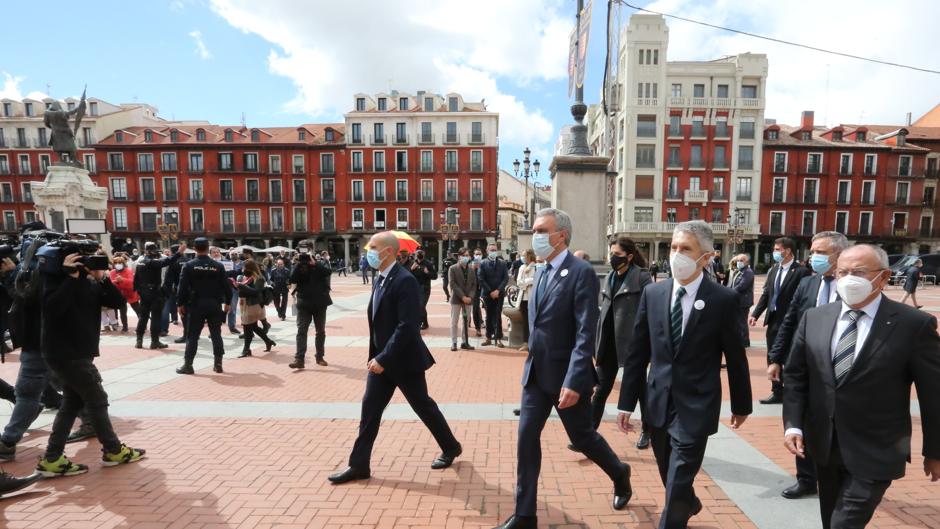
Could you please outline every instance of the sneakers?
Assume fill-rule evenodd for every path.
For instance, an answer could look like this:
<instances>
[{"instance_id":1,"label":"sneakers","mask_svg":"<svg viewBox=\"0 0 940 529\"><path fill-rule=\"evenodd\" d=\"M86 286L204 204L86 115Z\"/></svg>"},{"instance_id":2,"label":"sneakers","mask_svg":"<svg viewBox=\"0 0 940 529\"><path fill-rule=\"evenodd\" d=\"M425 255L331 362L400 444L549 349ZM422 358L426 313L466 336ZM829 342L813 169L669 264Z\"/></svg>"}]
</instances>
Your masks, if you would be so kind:
<instances>
[{"instance_id":1,"label":"sneakers","mask_svg":"<svg viewBox=\"0 0 940 529\"><path fill-rule=\"evenodd\" d=\"M24 477L17 477L7 473L0 471L0 497L6 494L20 490L32 484L42 477L37 473Z\"/></svg>"},{"instance_id":2,"label":"sneakers","mask_svg":"<svg viewBox=\"0 0 940 529\"><path fill-rule=\"evenodd\" d=\"M102 466L109 467L136 462L144 458L146 451L142 449L132 448L122 444L119 452L115 453L109 453L105 452L102 457Z\"/></svg>"},{"instance_id":3,"label":"sneakers","mask_svg":"<svg viewBox=\"0 0 940 529\"><path fill-rule=\"evenodd\" d=\"M56 461L48 461L45 457L41 457L35 471L39 476L47 478L65 476L73 476L87 473L89 468L85 465L72 462L66 456L62 455Z\"/></svg>"},{"instance_id":4,"label":"sneakers","mask_svg":"<svg viewBox=\"0 0 940 529\"><path fill-rule=\"evenodd\" d=\"M8 445L4 442L0 441L0 460L7 461L12 461L15 459L16 449L16 445Z\"/></svg>"},{"instance_id":5,"label":"sneakers","mask_svg":"<svg viewBox=\"0 0 940 529\"><path fill-rule=\"evenodd\" d=\"M96 433L94 429L89 425L82 423L80 427L71 433L67 438L66 443L72 443L84 440L90 438L96 437Z\"/></svg>"}]
</instances>

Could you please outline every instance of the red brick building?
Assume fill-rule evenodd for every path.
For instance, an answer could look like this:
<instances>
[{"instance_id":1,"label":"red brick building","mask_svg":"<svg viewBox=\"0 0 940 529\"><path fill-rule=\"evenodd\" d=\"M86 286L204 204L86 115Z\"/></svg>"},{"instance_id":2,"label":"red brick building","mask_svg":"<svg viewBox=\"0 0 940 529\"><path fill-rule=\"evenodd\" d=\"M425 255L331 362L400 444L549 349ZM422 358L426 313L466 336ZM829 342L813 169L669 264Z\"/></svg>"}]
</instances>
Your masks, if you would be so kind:
<instances>
[{"instance_id":1,"label":"red brick building","mask_svg":"<svg viewBox=\"0 0 940 529\"><path fill-rule=\"evenodd\" d=\"M925 185L927 149L906 143L908 131L902 128L880 135L864 126L843 125L828 129L813 126L813 112L804 112L800 126L771 125L764 128L760 219L766 248L775 237L788 236L795 238L803 249L807 249L813 233L826 230L839 231L858 242L879 242L890 253L906 253L915 251L925 210L932 213L936 194L935 184Z\"/></svg>"}]
</instances>

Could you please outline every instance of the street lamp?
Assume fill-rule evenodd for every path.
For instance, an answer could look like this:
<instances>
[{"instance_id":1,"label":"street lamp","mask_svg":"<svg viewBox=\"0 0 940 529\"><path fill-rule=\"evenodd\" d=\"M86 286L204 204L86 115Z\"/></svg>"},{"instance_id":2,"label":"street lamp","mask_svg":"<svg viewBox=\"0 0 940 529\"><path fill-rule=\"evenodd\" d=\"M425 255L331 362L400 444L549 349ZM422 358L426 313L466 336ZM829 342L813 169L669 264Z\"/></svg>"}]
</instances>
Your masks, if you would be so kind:
<instances>
[{"instance_id":1,"label":"street lamp","mask_svg":"<svg viewBox=\"0 0 940 529\"><path fill-rule=\"evenodd\" d=\"M440 212L440 229L442 236L442 240L447 240L448 244L447 251L448 255L453 254L453 241L457 240L460 231L459 224L460 213L458 209L455 209L449 205ZM454 224L447 223L447 212L453 209L454 211Z\"/></svg>"},{"instance_id":2,"label":"street lamp","mask_svg":"<svg viewBox=\"0 0 940 529\"><path fill-rule=\"evenodd\" d=\"M739 242L743 243L743 228L739 226L743 225L745 212L740 208L736 207L732 210L732 214L727 217L727 220L729 224L728 237L732 245L732 255L736 254L736 247Z\"/></svg>"},{"instance_id":3,"label":"street lamp","mask_svg":"<svg viewBox=\"0 0 940 529\"><path fill-rule=\"evenodd\" d=\"M531 165L534 172L530 173L530 157L531 152L528 147L523 151L524 157L522 164L521 165L518 159L513 162L514 174L519 177L520 165L523 166L523 176L525 180L525 201L524 205L525 219L525 229L529 229L530 223L528 197L528 181L531 173L533 178L538 177L540 166L540 162L536 159Z\"/></svg>"}]
</instances>

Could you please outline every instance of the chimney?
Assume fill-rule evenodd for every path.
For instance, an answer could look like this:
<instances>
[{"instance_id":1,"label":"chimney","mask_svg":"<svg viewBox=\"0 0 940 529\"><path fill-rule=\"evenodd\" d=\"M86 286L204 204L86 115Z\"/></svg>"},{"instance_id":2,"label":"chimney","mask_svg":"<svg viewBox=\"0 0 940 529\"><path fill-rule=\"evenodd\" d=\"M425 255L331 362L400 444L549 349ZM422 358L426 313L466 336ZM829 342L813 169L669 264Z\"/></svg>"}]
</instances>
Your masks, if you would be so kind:
<instances>
[{"instance_id":1,"label":"chimney","mask_svg":"<svg viewBox=\"0 0 940 529\"><path fill-rule=\"evenodd\" d=\"M814 126L814 112L808 110L802 112L801 121L801 130L812 130Z\"/></svg>"},{"instance_id":2,"label":"chimney","mask_svg":"<svg viewBox=\"0 0 940 529\"><path fill-rule=\"evenodd\" d=\"M911 112L907 112L906 115L906 124L907 126L911 126L912 117L912 113Z\"/></svg>"}]
</instances>

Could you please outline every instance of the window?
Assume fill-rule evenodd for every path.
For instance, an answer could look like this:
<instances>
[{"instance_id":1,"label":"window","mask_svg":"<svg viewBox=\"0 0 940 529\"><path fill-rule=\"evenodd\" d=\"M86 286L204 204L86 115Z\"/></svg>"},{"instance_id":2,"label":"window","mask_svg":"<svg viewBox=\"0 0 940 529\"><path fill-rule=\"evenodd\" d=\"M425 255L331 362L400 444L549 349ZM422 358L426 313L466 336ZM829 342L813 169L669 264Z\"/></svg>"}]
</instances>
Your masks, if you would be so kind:
<instances>
[{"instance_id":1,"label":"window","mask_svg":"<svg viewBox=\"0 0 940 529\"><path fill-rule=\"evenodd\" d=\"M677 222L677 212L676 208L667 208L666 213L666 221L670 223L674 223Z\"/></svg>"},{"instance_id":2,"label":"window","mask_svg":"<svg viewBox=\"0 0 940 529\"><path fill-rule=\"evenodd\" d=\"M807 160L807 172L811 174L818 174L822 172L822 153L809 153Z\"/></svg>"},{"instance_id":3,"label":"window","mask_svg":"<svg viewBox=\"0 0 940 529\"><path fill-rule=\"evenodd\" d=\"M123 153L108 153L109 166L109 170L116 171L124 171L123 157Z\"/></svg>"},{"instance_id":4,"label":"window","mask_svg":"<svg viewBox=\"0 0 940 529\"><path fill-rule=\"evenodd\" d=\"M755 123L753 122L743 121L739 123L739 138L744 139L754 139L755 129Z\"/></svg>"},{"instance_id":5,"label":"window","mask_svg":"<svg viewBox=\"0 0 940 529\"><path fill-rule=\"evenodd\" d=\"M173 143L178 143L179 141L179 131L177 130L171 130L170 133L170 142ZM88 129L89 133L90 135L90 129Z\"/></svg>"},{"instance_id":6,"label":"window","mask_svg":"<svg viewBox=\"0 0 940 529\"><path fill-rule=\"evenodd\" d=\"M866 154L864 162L864 176L873 176L876 174L877 162L877 154Z\"/></svg>"},{"instance_id":7,"label":"window","mask_svg":"<svg viewBox=\"0 0 940 529\"><path fill-rule=\"evenodd\" d=\"M424 111L428 112L432 112L434 109L434 105L433 98L429 97L425 97L427 98L424 98Z\"/></svg>"},{"instance_id":8,"label":"window","mask_svg":"<svg viewBox=\"0 0 940 529\"><path fill-rule=\"evenodd\" d=\"M141 212L141 227L143 231L148 232L155 232L157 228L158 218L158 214L155 212Z\"/></svg>"},{"instance_id":9,"label":"window","mask_svg":"<svg viewBox=\"0 0 940 529\"><path fill-rule=\"evenodd\" d=\"M420 200L428 202L433 200L433 180L427 179L423 179L420 183Z\"/></svg>"},{"instance_id":10,"label":"window","mask_svg":"<svg viewBox=\"0 0 940 529\"><path fill-rule=\"evenodd\" d=\"M203 210L199 208L190 209L190 227L191 231L197 232L201 232L205 231L204 216Z\"/></svg>"},{"instance_id":11,"label":"window","mask_svg":"<svg viewBox=\"0 0 940 529\"><path fill-rule=\"evenodd\" d=\"M292 182L293 202L305 202L306 198L305 181L301 179L294 179Z\"/></svg>"},{"instance_id":12,"label":"window","mask_svg":"<svg viewBox=\"0 0 940 529\"><path fill-rule=\"evenodd\" d=\"M716 145L714 148L714 168L719 169L724 169L728 168L728 163L726 153L726 145Z\"/></svg>"},{"instance_id":13,"label":"window","mask_svg":"<svg viewBox=\"0 0 940 529\"><path fill-rule=\"evenodd\" d=\"M12 107L11 103L7 102L3 102L3 113L5 117L12 117Z\"/></svg>"},{"instance_id":14,"label":"window","mask_svg":"<svg viewBox=\"0 0 940 529\"><path fill-rule=\"evenodd\" d=\"M385 144L384 131L384 123L375 123L373 127L374 136L372 144Z\"/></svg>"},{"instance_id":15,"label":"window","mask_svg":"<svg viewBox=\"0 0 940 529\"><path fill-rule=\"evenodd\" d=\"M127 200L127 180L123 178L111 178L111 200Z\"/></svg>"},{"instance_id":16,"label":"window","mask_svg":"<svg viewBox=\"0 0 940 529\"><path fill-rule=\"evenodd\" d=\"M10 165L9 167L8 159L6 155L0 155L0 175L6 175L10 174Z\"/></svg>"},{"instance_id":17,"label":"window","mask_svg":"<svg viewBox=\"0 0 940 529\"><path fill-rule=\"evenodd\" d=\"M860 212L859 229L858 235L871 235L872 212Z\"/></svg>"},{"instance_id":18,"label":"window","mask_svg":"<svg viewBox=\"0 0 940 529\"><path fill-rule=\"evenodd\" d=\"M161 167L163 171L177 171L177 160L176 153L161 153Z\"/></svg>"},{"instance_id":19,"label":"window","mask_svg":"<svg viewBox=\"0 0 940 529\"><path fill-rule=\"evenodd\" d=\"M861 201L862 205L873 205L875 202L874 190L875 188L875 181L863 181L862 186Z\"/></svg>"},{"instance_id":20,"label":"window","mask_svg":"<svg viewBox=\"0 0 940 529\"><path fill-rule=\"evenodd\" d=\"M384 229L386 221L386 213L385 209L374 209L374 227L378 229Z\"/></svg>"},{"instance_id":21,"label":"window","mask_svg":"<svg viewBox=\"0 0 940 529\"><path fill-rule=\"evenodd\" d=\"M774 178L773 181L772 202L777 203L781 203L785 202L786 190L786 178Z\"/></svg>"},{"instance_id":22,"label":"window","mask_svg":"<svg viewBox=\"0 0 940 529\"><path fill-rule=\"evenodd\" d=\"M816 231L815 227L816 223L816 211L804 211L802 221L802 235L807 236L813 235Z\"/></svg>"},{"instance_id":23,"label":"window","mask_svg":"<svg viewBox=\"0 0 940 529\"><path fill-rule=\"evenodd\" d=\"M259 181L255 179L246 180L246 200L252 202L256 202L260 201L260 188Z\"/></svg>"},{"instance_id":24,"label":"window","mask_svg":"<svg viewBox=\"0 0 940 529\"><path fill-rule=\"evenodd\" d=\"M408 142L407 134L407 130L406 123L396 123L395 143L400 144L404 144Z\"/></svg>"},{"instance_id":25,"label":"window","mask_svg":"<svg viewBox=\"0 0 940 529\"><path fill-rule=\"evenodd\" d=\"M40 174L47 174L51 161L49 155L44 154L40 154L39 156Z\"/></svg>"},{"instance_id":26,"label":"window","mask_svg":"<svg viewBox=\"0 0 940 529\"><path fill-rule=\"evenodd\" d=\"M637 175L635 181L635 198L640 199L654 199L654 179L653 175ZM620 195L622 190L622 185L618 185L618 195Z\"/></svg>"},{"instance_id":27,"label":"window","mask_svg":"<svg viewBox=\"0 0 940 529\"><path fill-rule=\"evenodd\" d=\"M365 110L366 100L362 97L357 97L355 103L355 110L360 112Z\"/></svg>"},{"instance_id":28,"label":"window","mask_svg":"<svg viewBox=\"0 0 940 529\"><path fill-rule=\"evenodd\" d=\"M383 97L379 97L377 101L378 111L387 111L387 98Z\"/></svg>"},{"instance_id":29,"label":"window","mask_svg":"<svg viewBox=\"0 0 940 529\"><path fill-rule=\"evenodd\" d=\"M700 218L700 208L698 207L691 207L689 210L689 220L699 220Z\"/></svg>"},{"instance_id":30,"label":"window","mask_svg":"<svg viewBox=\"0 0 940 529\"><path fill-rule=\"evenodd\" d=\"M2 183L0 186L0 202L10 203L14 202L13 188L11 183Z\"/></svg>"},{"instance_id":31,"label":"window","mask_svg":"<svg viewBox=\"0 0 940 529\"><path fill-rule=\"evenodd\" d=\"M234 197L234 191L233 184L232 180L220 180L219 183L220 196L220 200L225 201L233 201Z\"/></svg>"},{"instance_id":32,"label":"window","mask_svg":"<svg viewBox=\"0 0 940 529\"><path fill-rule=\"evenodd\" d=\"M634 207L634 222L653 222L653 207Z\"/></svg>"},{"instance_id":33,"label":"window","mask_svg":"<svg viewBox=\"0 0 940 529\"><path fill-rule=\"evenodd\" d=\"M373 182L373 189L374 193L373 200L376 201L386 201L386 182L383 180L377 180Z\"/></svg>"},{"instance_id":34,"label":"window","mask_svg":"<svg viewBox=\"0 0 940 529\"><path fill-rule=\"evenodd\" d=\"M457 184L457 180L450 179L445 181L445 200L450 202L451 201L457 201L457 192L458 188Z\"/></svg>"},{"instance_id":35,"label":"window","mask_svg":"<svg viewBox=\"0 0 940 529\"><path fill-rule=\"evenodd\" d=\"M448 110L451 112L457 112L458 110L458 98L456 97L449 97L448 100Z\"/></svg>"},{"instance_id":36,"label":"window","mask_svg":"<svg viewBox=\"0 0 940 529\"><path fill-rule=\"evenodd\" d=\"M478 173L483 172L483 151L477 150L471 151L470 170L471 172Z\"/></svg>"},{"instance_id":37,"label":"window","mask_svg":"<svg viewBox=\"0 0 940 529\"><path fill-rule=\"evenodd\" d=\"M704 118L701 116L694 116L692 119L692 128L691 137L705 137L706 135L704 124Z\"/></svg>"},{"instance_id":38,"label":"window","mask_svg":"<svg viewBox=\"0 0 940 529\"><path fill-rule=\"evenodd\" d=\"M844 211L836 211L835 231L843 234L847 233L848 229L847 223L848 221L848 212Z\"/></svg>"},{"instance_id":39,"label":"window","mask_svg":"<svg viewBox=\"0 0 940 529\"><path fill-rule=\"evenodd\" d=\"M898 176L911 176L912 168L912 156L907 155L899 156Z\"/></svg>"},{"instance_id":40,"label":"window","mask_svg":"<svg viewBox=\"0 0 940 529\"><path fill-rule=\"evenodd\" d=\"M457 122L446 122L446 134L445 143L457 143Z\"/></svg>"},{"instance_id":41,"label":"window","mask_svg":"<svg viewBox=\"0 0 940 529\"><path fill-rule=\"evenodd\" d=\"M779 136L779 131L775 130L771 130L767 131L767 139L770 140L778 140Z\"/></svg>"},{"instance_id":42,"label":"window","mask_svg":"<svg viewBox=\"0 0 940 529\"><path fill-rule=\"evenodd\" d=\"M243 170L246 171L254 172L258 171L258 155L255 153L244 153L243 156Z\"/></svg>"},{"instance_id":43,"label":"window","mask_svg":"<svg viewBox=\"0 0 940 529\"><path fill-rule=\"evenodd\" d=\"M334 142L335 140L335 131L332 129L326 129L325 132L325 141L328 142Z\"/></svg>"},{"instance_id":44,"label":"window","mask_svg":"<svg viewBox=\"0 0 940 529\"><path fill-rule=\"evenodd\" d=\"M715 126L715 138L729 138L729 132L726 118L717 118Z\"/></svg>"},{"instance_id":45,"label":"window","mask_svg":"<svg viewBox=\"0 0 940 529\"><path fill-rule=\"evenodd\" d=\"M852 154L844 153L840 155L840 164L839 175L852 175Z\"/></svg>"},{"instance_id":46,"label":"window","mask_svg":"<svg viewBox=\"0 0 940 529\"><path fill-rule=\"evenodd\" d=\"M637 145L636 163L636 167L641 168L655 168L655 145Z\"/></svg>"},{"instance_id":47,"label":"window","mask_svg":"<svg viewBox=\"0 0 940 529\"><path fill-rule=\"evenodd\" d=\"M671 85L671 93L672 97L681 97L682 95L682 85L677 83L676 83Z\"/></svg>"},{"instance_id":48,"label":"window","mask_svg":"<svg viewBox=\"0 0 940 529\"><path fill-rule=\"evenodd\" d=\"M724 208L713 208L712 211L711 223L720 223L725 221L724 214Z\"/></svg>"},{"instance_id":49,"label":"window","mask_svg":"<svg viewBox=\"0 0 940 529\"><path fill-rule=\"evenodd\" d=\"M408 209L404 208L399 208L396 211L397 228L402 229L408 229Z\"/></svg>"},{"instance_id":50,"label":"window","mask_svg":"<svg viewBox=\"0 0 940 529\"><path fill-rule=\"evenodd\" d=\"M741 98L757 98L757 85L742 85L741 90Z\"/></svg>"},{"instance_id":51,"label":"window","mask_svg":"<svg viewBox=\"0 0 940 529\"><path fill-rule=\"evenodd\" d=\"M164 177L163 180L163 200L168 201L178 201L178 196L177 177Z\"/></svg>"},{"instance_id":52,"label":"window","mask_svg":"<svg viewBox=\"0 0 940 529\"><path fill-rule=\"evenodd\" d=\"M470 214L470 220L471 218L470 227L470 231L483 231L484 228L483 223L483 209L471 209Z\"/></svg>"},{"instance_id":53,"label":"window","mask_svg":"<svg viewBox=\"0 0 940 529\"><path fill-rule=\"evenodd\" d=\"M717 90L716 97L721 98L729 98L729 84L717 84Z\"/></svg>"},{"instance_id":54,"label":"window","mask_svg":"<svg viewBox=\"0 0 940 529\"><path fill-rule=\"evenodd\" d=\"M638 116L637 125L637 137L656 138L656 116Z\"/></svg>"},{"instance_id":55,"label":"window","mask_svg":"<svg viewBox=\"0 0 940 529\"><path fill-rule=\"evenodd\" d=\"M405 111L409 109L409 99L406 97L400 97L398 107L400 111Z\"/></svg>"},{"instance_id":56,"label":"window","mask_svg":"<svg viewBox=\"0 0 940 529\"><path fill-rule=\"evenodd\" d=\"M307 212L305 207L295 207L293 210L293 223L294 231L305 232L307 231Z\"/></svg>"},{"instance_id":57,"label":"window","mask_svg":"<svg viewBox=\"0 0 940 529\"><path fill-rule=\"evenodd\" d=\"M779 173L785 173L787 170L787 161L788 155L784 152L776 152L774 155L774 172Z\"/></svg>"},{"instance_id":58,"label":"window","mask_svg":"<svg viewBox=\"0 0 940 529\"><path fill-rule=\"evenodd\" d=\"M785 213L778 211L771 211L770 214L770 233L775 234L780 234L784 233L784 227Z\"/></svg>"},{"instance_id":59,"label":"window","mask_svg":"<svg viewBox=\"0 0 940 529\"><path fill-rule=\"evenodd\" d=\"M231 171L234 169L232 153L219 153L218 157L219 165L219 170L224 171Z\"/></svg>"},{"instance_id":60,"label":"window","mask_svg":"<svg viewBox=\"0 0 940 529\"><path fill-rule=\"evenodd\" d=\"M36 222L37 218L37 213L34 211L27 211L25 212L24 213L24 219L26 223Z\"/></svg>"},{"instance_id":61,"label":"window","mask_svg":"<svg viewBox=\"0 0 940 529\"><path fill-rule=\"evenodd\" d=\"M352 172L363 172L363 155L362 151L352 151Z\"/></svg>"},{"instance_id":62,"label":"window","mask_svg":"<svg viewBox=\"0 0 940 529\"><path fill-rule=\"evenodd\" d=\"M330 175L334 174L335 170L334 163L334 153L320 153L320 175Z\"/></svg>"},{"instance_id":63,"label":"window","mask_svg":"<svg viewBox=\"0 0 940 529\"><path fill-rule=\"evenodd\" d=\"M33 110L33 104L29 102L25 103L25 116L30 117L34 115Z\"/></svg>"},{"instance_id":64,"label":"window","mask_svg":"<svg viewBox=\"0 0 940 529\"><path fill-rule=\"evenodd\" d=\"M364 180L352 180L352 201L357 202L364 201Z\"/></svg>"},{"instance_id":65,"label":"window","mask_svg":"<svg viewBox=\"0 0 940 529\"><path fill-rule=\"evenodd\" d=\"M670 145L669 150L668 167L673 168L681 168L682 164L680 156L680 147L677 145Z\"/></svg>"},{"instance_id":66,"label":"window","mask_svg":"<svg viewBox=\"0 0 940 529\"><path fill-rule=\"evenodd\" d=\"M360 123L353 123L352 126L352 140L351 140L353 144L362 144L362 131Z\"/></svg>"},{"instance_id":67,"label":"window","mask_svg":"<svg viewBox=\"0 0 940 529\"><path fill-rule=\"evenodd\" d=\"M843 137L843 135L842 131L833 131L832 134L832 140L835 141L842 141Z\"/></svg>"},{"instance_id":68,"label":"window","mask_svg":"<svg viewBox=\"0 0 940 529\"><path fill-rule=\"evenodd\" d=\"M352 229L362 229L364 226L364 209L358 208L352 210Z\"/></svg>"},{"instance_id":69,"label":"window","mask_svg":"<svg viewBox=\"0 0 940 529\"><path fill-rule=\"evenodd\" d=\"M229 129L228 129L224 131L224 141L227 142L232 142L233 140L233 131Z\"/></svg>"},{"instance_id":70,"label":"window","mask_svg":"<svg viewBox=\"0 0 940 529\"><path fill-rule=\"evenodd\" d=\"M283 202L283 197L282 180L270 180L269 183L269 198L270 202L279 203Z\"/></svg>"},{"instance_id":71,"label":"window","mask_svg":"<svg viewBox=\"0 0 940 529\"><path fill-rule=\"evenodd\" d=\"M641 65L645 64L644 61L644 50L639 48L638 53L638 63Z\"/></svg>"},{"instance_id":72,"label":"window","mask_svg":"<svg viewBox=\"0 0 940 529\"><path fill-rule=\"evenodd\" d=\"M900 205L904 205L908 203L910 184L909 182L898 182L896 189L896 203Z\"/></svg>"},{"instance_id":73,"label":"window","mask_svg":"<svg viewBox=\"0 0 940 529\"><path fill-rule=\"evenodd\" d=\"M47 135L47 129L43 128L37 129L38 135L37 147L44 147L49 145Z\"/></svg>"},{"instance_id":74,"label":"window","mask_svg":"<svg viewBox=\"0 0 940 529\"><path fill-rule=\"evenodd\" d=\"M432 123L428 122L421 122L421 132L420 143L433 143L432 127Z\"/></svg>"},{"instance_id":75,"label":"window","mask_svg":"<svg viewBox=\"0 0 940 529\"><path fill-rule=\"evenodd\" d=\"M385 157L385 151L373 151L373 172L386 172Z\"/></svg>"},{"instance_id":76,"label":"window","mask_svg":"<svg viewBox=\"0 0 940 529\"><path fill-rule=\"evenodd\" d=\"M189 182L189 201L198 201L200 202L204 200L203 180L199 179L191 179Z\"/></svg>"},{"instance_id":77,"label":"window","mask_svg":"<svg viewBox=\"0 0 940 529\"><path fill-rule=\"evenodd\" d=\"M690 168L695 169L700 169L704 168L704 160L702 152L703 150L703 146L699 144L691 146Z\"/></svg>"},{"instance_id":78,"label":"window","mask_svg":"<svg viewBox=\"0 0 940 529\"><path fill-rule=\"evenodd\" d=\"M803 194L803 203L810 204L814 204L818 202L818 179L804 179Z\"/></svg>"},{"instance_id":79,"label":"window","mask_svg":"<svg viewBox=\"0 0 940 529\"><path fill-rule=\"evenodd\" d=\"M94 154L84 154L84 165L87 170L92 174L96 174L96 159ZM2 173L2 167L0 167L0 173Z\"/></svg>"},{"instance_id":80,"label":"window","mask_svg":"<svg viewBox=\"0 0 940 529\"><path fill-rule=\"evenodd\" d=\"M725 187L725 177L721 176L713 177L713 186L712 190L713 196L713 200L726 200L727 198Z\"/></svg>"},{"instance_id":81,"label":"window","mask_svg":"<svg viewBox=\"0 0 940 529\"><path fill-rule=\"evenodd\" d=\"M27 175L31 174L31 166L30 162L29 155L25 154L21 154L18 156L19 174L23 175ZM121 161L122 164L122 158Z\"/></svg>"},{"instance_id":82,"label":"window","mask_svg":"<svg viewBox=\"0 0 940 529\"><path fill-rule=\"evenodd\" d=\"M335 180L332 178L326 178L321 180L321 202L335 202L336 198L335 191Z\"/></svg>"},{"instance_id":83,"label":"window","mask_svg":"<svg viewBox=\"0 0 940 529\"><path fill-rule=\"evenodd\" d=\"M434 230L433 219L433 210L425 208L421 210L421 231L430 231Z\"/></svg>"},{"instance_id":84,"label":"window","mask_svg":"<svg viewBox=\"0 0 940 529\"><path fill-rule=\"evenodd\" d=\"M427 150L421 152L420 172L433 172L433 151Z\"/></svg>"},{"instance_id":85,"label":"window","mask_svg":"<svg viewBox=\"0 0 940 529\"><path fill-rule=\"evenodd\" d=\"M252 130L250 134L250 140L253 142L260 142L260 132L257 130Z\"/></svg>"},{"instance_id":86,"label":"window","mask_svg":"<svg viewBox=\"0 0 940 529\"><path fill-rule=\"evenodd\" d=\"M470 200L476 202L480 202L484 200L483 181L478 179L475 179L470 181Z\"/></svg>"},{"instance_id":87,"label":"window","mask_svg":"<svg viewBox=\"0 0 940 529\"><path fill-rule=\"evenodd\" d=\"M194 173L202 173L204 170L203 155L200 153L189 153L189 172Z\"/></svg>"},{"instance_id":88,"label":"window","mask_svg":"<svg viewBox=\"0 0 940 529\"><path fill-rule=\"evenodd\" d=\"M668 135L671 137L682 137L681 124L681 116L677 115L671 115L670 118L669 130Z\"/></svg>"},{"instance_id":89,"label":"window","mask_svg":"<svg viewBox=\"0 0 940 529\"><path fill-rule=\"evenodd\" d=\"M21 193L23 202L27 202L28 203L33 201L31 189L31 182L22 182L21 185Z\"/></svg>"},{"instance_id":90,"label":"window","mask_svg":"<svg viewBox=\"0 0 940 529\"><path fill-rule=\"evenodd\" d=\"M689 179L690 180L689 189L691 191L699 191L701 188L701 177L697 176L690 176Z\"/></svg>"},{"instance_id":91,"label":"window","mask_svg":"<svg viewBox=\"0 0 940 529\"><path fill-rule=\"evenodd\" d=\"M115 229L124 229L126 230L128 226L127 221L127 213L126 208L112 208L112 216Z\"/></svg>"},{"instance_id":92,"label":"window","mask_svg":"<svg viewBox=\"0 0 940 529\"><path fill-rule=\"evenodd\" d=\"M866 140L866 133L862 131L856 133L856 141L859 142L865 142Z\"/></svg>"},{"instance_id":93,"label":"window","mask_svg":"<svg viewBox=\"0 0 940 529\"><path fill-rule=\"evenodd\" d=\"M738 153L738 170L753 170L753 146L739 146Z\"/></svg>"},{"instance_id":94,"label":"window","mask_svg":"<svg viewBox=\"0 0 940 529\"><path fill-rule=\"evenodd\" d=\"M293 174L304 174L305 170L304 155L292 155L292 162Z\"/></svg>"},{"instance_id":95,"label":"window","mask_svg":"<svg viewBox=\"0 0 940 529\"><path fill-rule=\"evenodd\" d=\"M471 137L470 142L474 144L479 144L483 143L482 122L471 122Z\"/></svg>"},{"instance_id":96,"label":"window","mask_svg":"<svg viewBox=\"0 0 940 529\"><path fill-rule=\"evenodd\" d=\"M206 141L206 133L204 129L197 129L196 133L196 137L197 141Z\"/></svg>"},{"instance_id":97,"label":"window","mask_svg":"<svg viewBox=\"0 0 940 529\"><path fill-rule=\"evenodd\" d=\"M445 172L458 172L458 158L457 151L451 150L445 152Z\"/></svg>"},{"instance_id":98,"label":"window","mask_svg":"<svg viewBox=\"0 0 940 529\"><path fill-rule=\"evenodd\" d=\"M680 199L679 186L679 177L674 175L668 177L667 182L667 199Z\"/></svg>"},{"instance_id":99,"label":"window","mask_svg":"<svg viewBox=\"0 0 940 529\"><path fill-rule=\"evenodd\" d=\"M156 199L155 187L153 178L142 178L140 181L140 200L145 201L155 201Z\"/></svg>"},{"instance_id":100,"label":"window","mask_svg":"<svg viewBox=\"0 0 940 529\"><path fill-rule=\"evenodd\" d=\"M740 177L737 179L737 183L736 196L737 200L741 200L750 201L752 196L751 189L751 177Z\"/></svg>"},{"instance_id":101,"label":"window","mask_svg":"<svg viewBox=\"0 0 940 529\"><path fill-rule=\"evenodd\" d=\"M270 155L269 158L269 174L281 174L281 159L280 155Z\"/></svg>"},{"instance_id":102,"label":"window","mask_svg":"<svg viewBox=\"0 0 940 529\"><path fill-rule=\"evenodd\" d=\"M408 171L408 160L407 151L396 151L396 165L395 170L398 172L404 172Z\"/></svg>"},{"instance_id":103,"label":"window","mask_svg":"<svg viewBox=\"0 0 940 529\"><path fill-rule=\"evenodd\" d=\"M408 200L408 180L396 180L396 185L395 200L400 202Z\"/></svg>"},{"instance_id":104,"label":"window","mask_svg":"<svg viewBox=\"0 0 940 529\"><path fill-rule=\"evenodd\" d=\"M705 88L705 84L694 84L693 87L693 97L700 98L704 97Z\"/></svg>"}]
</instances>

